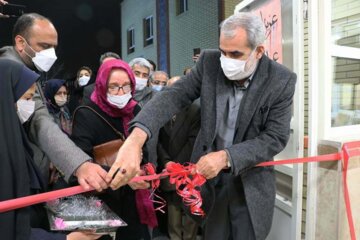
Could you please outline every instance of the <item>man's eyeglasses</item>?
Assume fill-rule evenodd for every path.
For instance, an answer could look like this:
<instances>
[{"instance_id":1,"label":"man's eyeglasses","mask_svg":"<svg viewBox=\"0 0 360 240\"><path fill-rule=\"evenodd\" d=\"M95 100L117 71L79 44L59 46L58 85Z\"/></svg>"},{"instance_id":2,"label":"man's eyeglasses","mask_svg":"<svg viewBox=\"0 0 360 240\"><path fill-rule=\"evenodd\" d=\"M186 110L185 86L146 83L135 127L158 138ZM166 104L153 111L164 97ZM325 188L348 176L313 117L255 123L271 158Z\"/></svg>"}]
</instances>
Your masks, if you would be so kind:
<instances>
[{"instance_id":1,"label":"man's eyeglasses","mask_svg":"<svg viewBox=\"0 0 360 240\"><path fill-rule=\"evenodd\" d=\"M124 94L130 93L128 92L131 92L131 87L128 83L128 85L120 86L109 86L108 89L109 93L115 95L119 93L120 89L123 89L121 90L125 93Z\"/></svg>"},{"instance_id":2,"label":"man's eyeglasses","mask_svg":"<svg viewBox=\"0 0 360 240\"><path fill-rule=\"evenodd\" d=\"M155 85L159 85L166 86L167 82L165 81L155 80L151 80L151 83Z\"/></svg>"}]
</instances>

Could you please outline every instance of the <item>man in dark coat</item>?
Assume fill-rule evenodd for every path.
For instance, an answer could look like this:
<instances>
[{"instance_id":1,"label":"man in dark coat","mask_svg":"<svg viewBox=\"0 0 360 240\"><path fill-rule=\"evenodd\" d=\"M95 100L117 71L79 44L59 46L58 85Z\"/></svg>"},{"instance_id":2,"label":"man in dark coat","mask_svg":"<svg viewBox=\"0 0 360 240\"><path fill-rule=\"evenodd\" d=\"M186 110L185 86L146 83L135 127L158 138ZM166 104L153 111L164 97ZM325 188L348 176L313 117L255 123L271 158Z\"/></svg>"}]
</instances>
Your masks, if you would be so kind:
<instances>
[{"instance_id":1,"label":"man in dark coat","mask_svg":"<svg viewBox=\"0 0 360 240\"><path fill-rule=\"evenodd\" d=\"M159 131L159 142L157 147L158 159L159 168L164 168L170 162L177 162L183 164L190 162L192 152L195 141L200 128L200 102L198 98L191 106L186 107L179 113L173 116L171 120ZM167 222L169 237L173 240L195 240L197 234L198 224L189 216L183 213L181 206L181 198L177 195L174 185L170 185L168 179L164 179L161 183L160 187L167 201L167 211L168 215ZM168 82L167 87L171 87L179 78L173 77Z\"/></svg>"},{"instance_id":2,"label":"man in dark coat","mask_svg":"<svg viewBox=\"0 0 360 240\"><path fill-rule=\"evenodd\" d=\"M61 130L51 117L39 94L36 94L34 98L36 104L35 111L30 120L29 129L27 133L31 142L34 153L34 159L37 165L43 169L47 169L49 165L48 157L54 164L64 175L67 181L74 175L76 175L80 184L85 188L93 187L99 191L108 187L104 180L106 173L99 165L90 162L91 158L75 145ZM56 29L49 19L36 13L29 13L21 16L14 25L13 35L14 46L6 46L0 49L0 59L8 59L25 65L29 68L41 72L46 72L49 70L56 59L55 48L58 42ZM42 93L41 89L38 85L38 93Z\"/></svg>"},{"instance_id":3,"label":"man in dark coat","mask_svg":"<svg viewBox=\"0 0 360 240\"><path fill-rule=\"evenodd\" d=\"M142 110L133 121L133 131L119 151L118 157L107 176L107 180L112 188L116 188L127 183L139 170L142 146L147 140L151 141L156 132L176 113L200 96L201 103L201 128L194 145L192 161L196 163L197 171L208 179L206 185L202 187L203 207L207 216L203 218L196 217L205 224L204 235L205 240L220 239L250 239L264 240L269 233L271 226L275 201L275 176L273 167L256 167L260 162L270 161L286 146L290 133L290 122L292 114L293 95L295 90L296 75L283 66L269 59L264 53L265 28L260 18L250 13L238 13L225 20L221 26L219 50L204 50L194 68L173 86L157 94ZM118 168L126 169L126 174L117 174L113 180L113 175Z\"/></svg>"}]
</instances>

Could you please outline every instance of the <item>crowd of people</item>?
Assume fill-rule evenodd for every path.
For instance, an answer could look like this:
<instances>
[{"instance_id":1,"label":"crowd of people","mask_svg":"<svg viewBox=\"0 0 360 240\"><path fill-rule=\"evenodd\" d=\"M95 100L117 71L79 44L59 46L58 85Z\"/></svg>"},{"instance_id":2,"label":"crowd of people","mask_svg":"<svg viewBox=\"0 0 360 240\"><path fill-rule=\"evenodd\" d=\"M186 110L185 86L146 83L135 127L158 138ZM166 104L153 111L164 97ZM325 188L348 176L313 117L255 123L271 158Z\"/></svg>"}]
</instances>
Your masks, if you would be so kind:
<instances>
[{"instance_id":1,"label":"crowd of people","mask_svg":"<svg viewBox=\"0 0 360 240\"><path fill-rule=\"evenodd\" d=\"M231 16L222 23L219 50L204 50L193 67L184 71L184 75L170 78L167 72L157 70L154 62L145 58L135 58L127 63L116 53L108 52L100 56L99 69L80 66L74 81L63 79L44 79L45 75L57 59L55 52L58 42L58 33L50 19L35 13L28 13L18 18L13 30L13 46L0 47L0 117L0 201L11 199L79 184L85 189L92 188L99 192L98 196L129 225L117 229L115 239L154 239L163 236L176 240L184 239L193 240L200 234L203 239L265 239L271 226L275 196L274 170L270 167L256 168L257 163L270 160L285 147L288 139L292 100L297 75L266 57L264 48L265 32L261 20L252 14L244 13ZM148 162L154 164L160 173L171 162L186 164L191 162L196 164L197 171L208 180L201 190L205 217L192 215L167 178L161 181L159 194L166 199L167 213L162 216L155 212L149 181L129 182L133 177L144 174L141 166ZM66 233L50 232L43 204L33 206L0 214L0 234L5 239L109 239L111 236L102 236L90 231L78 231ZM97 163L96 147L106 144L119 144L119 150L111 164L104 166Z\"/></svg>"}]
</instances>

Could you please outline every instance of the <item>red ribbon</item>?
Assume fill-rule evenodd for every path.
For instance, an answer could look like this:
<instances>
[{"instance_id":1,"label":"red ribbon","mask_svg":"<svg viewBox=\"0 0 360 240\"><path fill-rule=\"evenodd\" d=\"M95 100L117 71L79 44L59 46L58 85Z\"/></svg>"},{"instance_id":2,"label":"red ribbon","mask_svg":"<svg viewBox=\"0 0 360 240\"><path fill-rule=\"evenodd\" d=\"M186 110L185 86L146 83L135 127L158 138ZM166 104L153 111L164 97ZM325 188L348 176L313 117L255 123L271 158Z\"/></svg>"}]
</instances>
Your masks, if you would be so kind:
<instances>
[{"instance_id":1,"label":"red ribbon","mask_svg":"<svg viewBox=\"0 0 360 240\"><path fill-rule=\"evenodd\" d=\"M354 142L344 143L341 152L337 153L317 156L311 157L302 158L298 158L283 160L264 162L257 165L258 167L263 166L269 166L289 164L307 163L311 162L334 161L338 161L343 159L342 166L342 173L344 194L344 198L349 228L350 232L351 240L356 240L355 228L353 220L350 200L349 195L347 183L347 177L348 163L350 158L356 156L360 156L360 141L356 141Z\"/></svg>"},{"instance_id":2,"label":"red ribbon","mask_svg":"<svg viewBox=\"0 0 360 240\"><path fill-rule=\"evenodd\" d=\"M165 199L164 199L155 193L155 191L160 185L160 177L152 180L151 181L151 193L150 198L152 198L152 202L156 204L159 204L159 206L155 208L155 211L159 211L163 213L166 211L162 210L165 208L166 204L166 203ZM142 168L146 174L146 175L151 176L156 175L156 171L154 165L150 163L143 165ZM152 197L153 195L153 199Z\"/></svg>"},{"instance_id":3,"label":"red ribbon","mask_svg":"<svg viewBox=\"0 0 360 240\"><path fill-rule=\"evenodd\" d=\"M58 199L59 198L70 196L74 195L91 191L95 190L93 189L85 190L80 186L74 186L76 187L72 187L54 191L22 197L14 199L2 201L0 203L0 213L9 211L41 203Z\"/></svg>"},{"instance_id":4,"label":"red ribbon","mask_svg":"<svg viewBox=\"0 0 360 240\"><path fill-rule=\"evenodd\" d=\"M205 214L201 208L202 204L202 198L200 192L200 187L206 182L206 178L196 172L196 165L192 164L188 164L186 167L178 163L170 162L166 167L166 171L170 174L169 181L171 184L175 184L177 194L182 197L185 205L189 206L190 210L192 214L197 215L204 216Z\"/></svg>"},{"instance_id":5,"label":"red ribbon","mask_svg":"<svg viewBox=\"0 0 360 240\"><path fill-rule=\"evenodd\" d=\"M206 182L206 178L196 172L196 165L189 163L185 166L178 163L171 162L166 165L165 171L157 175L153 164L145 164L142 168L147 175L147 180L151 181L152 191L154 198L153 202L161 205L155 209L164 212L163 209L166 205L166 201L155 193L155 190L159 187L160 183L160 178L169 177L169 182L175 185L177 194L182 197L184 204L188 206L192 214L196 215L205 216L204 212L201 208L202 204L202 198L200 192L200 187ZM141 177L137 177L136 179L132 179L131 181L136 181L142 178Z\"/></svg>"},{"instance_id":6,"label":"red ribbon","mask_svg":"<svg viewBox=\"0 0 360 240\"><path fill-rule=\"evenodd\" d=\"M195 165L191 164L186 166L176 163L169 163L165 172L159 174L155 174L155 169L153 166L145 168L152 175L139 176L132 179L131 182L142 181L152 181L153 190L159 186L159 179L165 177L169 176L170 183L175 184L177 192L183 199L184 203L190 207L192 213L203 216L205 212L201 209L202 201L199 189L205 182L207 180L201 175L196 173ZM264 162L257 165L258 167L288 164L294 164L311 162L334 161L344 160L342 163L342 173L344 193L344 198L351 240L356 240L355 229L352 214L347 182L347 173L349 158L356 156L360 156L360 141L357 141L344 144L341 152L337 153L317 156L304 158L297 158L284 160ZM44 193L43 193L0 202L0 213L36 204L53 200L94 190L95 189L85 190L80 186L76 186L68 188Z\"/></svg>"}]
</instances>

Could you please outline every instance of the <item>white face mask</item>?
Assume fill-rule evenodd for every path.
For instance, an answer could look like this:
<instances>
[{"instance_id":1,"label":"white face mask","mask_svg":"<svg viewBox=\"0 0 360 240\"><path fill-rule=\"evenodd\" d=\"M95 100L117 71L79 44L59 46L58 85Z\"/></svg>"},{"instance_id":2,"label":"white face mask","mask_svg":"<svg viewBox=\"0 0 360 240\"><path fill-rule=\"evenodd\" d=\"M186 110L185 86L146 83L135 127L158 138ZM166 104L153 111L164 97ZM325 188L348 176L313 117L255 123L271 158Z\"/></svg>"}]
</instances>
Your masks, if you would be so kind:
<instances>
[{"instance_id":1,"label":"white face mask","mask_svg":"<svg viewBox=\"0 0 360 240\"><path fill-rule=\"evenodd\" d=\"M141 78L137 77L135 77L136 83L135 90L139 90L140 91L144 89L147 85L148 79Z\"/></svg>"},{"instance_id":2,"label":"white face mask","mask_svg":"<svg viewBox=\"0 0 360 240\"><path fill-rule=\"evenodd\" d=\"M119 95L110 95L108 92L107 97L108 102L114 105L120 109L124 108L132 97L131 93L129 91L129 93L118 96Z\"/></svg>"},{"instance_id":3,"label":"white face mask","mask_svg":"<svg viewBox=\"0 0 360 240\"><path fill-rule=\"evenodd\" d=\"M78 79L79 86L83 86L87 85L88 81L89 83L90 77L88 76L83 76Z\"/></svg>"},{"instance_id":4,"label":"white face mask","mask_svg":"<svg viewBox=\"0 0 360 240\"><path fill-rule=\"evenodd\" d=\"M248 77L253 73L255 69L257 64L255 63L254 63L246 69L246 64L250 59L253 53L252 51L250 55L247 60L241 60L225 57L222 53L220 58L221 66L226 77L230 80L240 80L244 79Z\"/></svg>"},{"instance_id":5,"label":"white face mask","mask_svg":"<svg viewBox=\"0 0 360 240\"><path fill-rule=\"evenodd\" d=\"M20 120L22 124L26 122L34 112L35 108L35 101L31 100L27 100L19 99L17 102L17 113Z\"/></svg>"},{"instance_id":6,"label":"white face mask","mask_svg":"<svg viewBox=\"0 0 360 240\"><path fill-rule=\"evenodd\" d=\"M155 91L161 91L163 88L163 86L161 85L152 85L152 89Z\"/></svg>"},{"instance_id":7,"label":"white face mask","mask_svg":"<svg viewBox=\"0 0 360 240\"><path fill-rule=\"evenodd\" d=\"M55 54L55 50L53 47L51 48L46 49L39 52L36 52L28 43L25 39L24 40L29 47L35 54L35 55L36 56L32 57L25 51L24 51L26 55L28 55L32 60L35 66L39 71L44 72L48 72L57 59L56 52Z\"/></svg>"},{"instance_id":8,"label":"white face mask","mask_svg":"<svg viewBox=\"0 0 360 240\"><path fill-rule=\"evenodd\" d=\"M46 49L39 52L35 52L35 57L32 58L32 60L36 68L40 71L44 72L48 72L49 70L55 62L57 58L54 48L48 48L50 49Z\"/></svg>"},{"instance_id":9,"label":"white face mask","mask_svg":"<svg viewBox=\"0 0 360 240\"><path fill-rule=\"evenodd\" d=\"M67 98L63 96L56 96L54 97L56 104L60 107L61 107L65 105L67 101Z\"/></svg>"}]
</instances>

